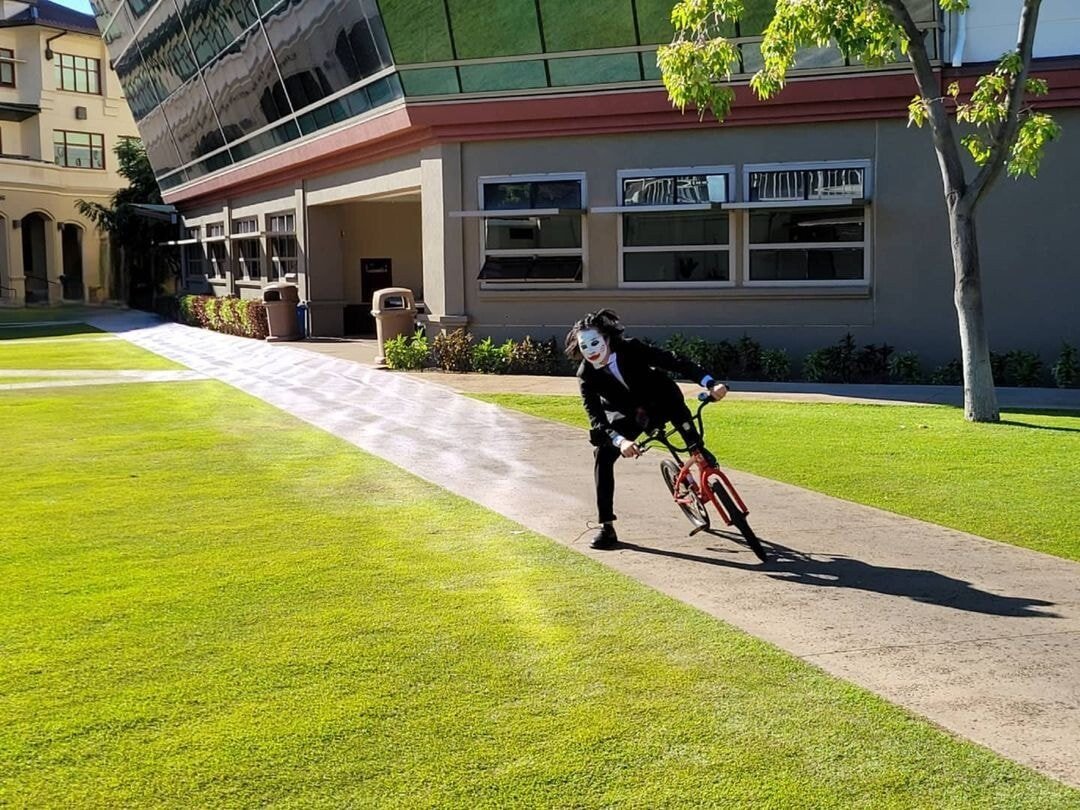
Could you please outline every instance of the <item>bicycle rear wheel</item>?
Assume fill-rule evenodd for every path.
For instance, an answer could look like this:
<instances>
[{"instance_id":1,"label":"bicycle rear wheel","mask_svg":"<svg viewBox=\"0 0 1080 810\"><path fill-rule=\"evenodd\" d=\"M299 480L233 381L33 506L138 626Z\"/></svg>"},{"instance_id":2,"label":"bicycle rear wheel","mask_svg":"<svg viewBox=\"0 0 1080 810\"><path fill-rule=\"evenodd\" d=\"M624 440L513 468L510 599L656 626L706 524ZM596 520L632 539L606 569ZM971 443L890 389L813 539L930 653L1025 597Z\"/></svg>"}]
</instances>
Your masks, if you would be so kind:
<instances>
[{"instance_id":1,"label":"bicycle rear wheel","mask_svg":"<svg viewBox=\"0 0 1080 810\"><path fill-rule=\"evenodd\" d=\"M737 528L752 551L762 562L766 562L768 558L767 552L749 524L746 515L736 504L719 478L713 477L709 484L718 501L730 518L732 524Z\"/></svg>"},{"instance_id":2,"label":"bicycle rear wheel","mask_svg":"<svg viewBox=\"0 0 1080 810\"><path fill-rule=\"evenodd\" d=\"M708 528L710 524L710 517L697 492L684 481L679 487L678 494L676 490L676 484L681 467L672 460L666 459L660 463L661 472L667 487L674 498L685 499L688 503L676 502L686 518L694 527L693 533Z\"/></svg>"}]
</instances>

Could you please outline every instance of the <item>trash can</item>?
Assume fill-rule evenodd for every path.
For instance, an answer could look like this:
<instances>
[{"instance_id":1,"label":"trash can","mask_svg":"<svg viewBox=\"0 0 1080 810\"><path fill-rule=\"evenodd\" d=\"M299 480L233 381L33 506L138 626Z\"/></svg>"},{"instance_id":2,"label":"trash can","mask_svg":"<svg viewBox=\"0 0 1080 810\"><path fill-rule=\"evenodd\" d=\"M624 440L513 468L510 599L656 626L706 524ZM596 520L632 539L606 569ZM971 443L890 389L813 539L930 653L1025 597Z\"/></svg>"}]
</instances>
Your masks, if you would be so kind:
<instances>
[{"instance_id":1,"label":"trash can","mask_svg":"<svg viewBox=\"0 0 1080 810\"><path fill-rule=\"evenodd\" d=\"M385 364L384 348L386 341L402 335L412 335L417 311L412 290L407 288L391 287L377 290L373 294L371 314L375 317L378 346L378 353L375 359L376 364Z\"/></svg>"},{"instance_id":2,"label":"trash can","mask_svg":"<svg viewBox=\"0 0 1080 810\"><path fill-rule=\"evenodd\" d=\"M297 321L297 308L299 301L297 285L281 282L265 285L263 289L263 301L267 312L268 326L267 341L297 340L301 337Z\"/></svg>"}]
</instances>

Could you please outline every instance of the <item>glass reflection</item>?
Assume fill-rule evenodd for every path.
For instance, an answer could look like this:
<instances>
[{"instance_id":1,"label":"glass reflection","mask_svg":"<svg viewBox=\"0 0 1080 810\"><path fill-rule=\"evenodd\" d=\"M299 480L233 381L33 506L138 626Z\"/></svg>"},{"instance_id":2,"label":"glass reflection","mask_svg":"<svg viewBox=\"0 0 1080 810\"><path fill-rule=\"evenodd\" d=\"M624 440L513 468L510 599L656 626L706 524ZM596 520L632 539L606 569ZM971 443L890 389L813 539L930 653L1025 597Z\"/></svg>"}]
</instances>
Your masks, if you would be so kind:
<instances>
[{"instance_id":1,"label":"glass reflection","mask_svg":"<svg viewBox=\"0 0 1080 810\"><path fill-rule=\"evenodd\" d=\"M539 30L535 0L446 0L450 15L453 38L458 58L465 59L509 55L538 54L543 52Z\"/></svg>"},{"instance_id":2,"label":"glass reflection","mask_svg":"<svg viewBox=\"0 0 1080 810\"><path fill-rule=\"evenodd\" d=\"M128 103L134 117L138 121L158 106L160 99L155 91L153 81L144 64L138 46L128 50L115 65L115 71L122 86Z\"/></svg>"},{"instance_id":3,"label":"glass reflection","mask_svg":"<svg viewBox=\"0 0 1080 810\"><path fill-rule=\"evenodd\" d=\"M265 38L259 28L255 27L233 44L204 70L204 79L218 115L226 141L236 140L291 113Z\"/></svg>"},{"instance_id":4,"label":"glass reflection","mask_svg":"<svg viewBox=\"0 0 1080 810\"><path fill-rule=\"evenodd\" d=\"M126 7L120 7L108 23L107 30L104 26L105 19L98 20L99 27L104 31L103 38L111 58L115 59L129 47L134 35L134 26L128 11Z\"/></svg>"},{"instance_id":5,"label":"glass reflection","mask_svg":"<svg viewBox=\"0 0 1080 810\"><path fill-rule=\"evenodd\" d=\"M168 122L161 109L149 114L139 122L139 131L144 143L147 155L157 175L165 174L176 168L181 163L179 155L171 134Z\"/></svg>"},{"instance_id":6,"label":"glass reflection","mask_svg":"<svg viewBox=\"0 0 1080 810\"><path fill-rule=\"evenodd\" d=\"M394 2L381 4L381 17L392 45L394 61L399 64L412 64L455 59L448 28L444 0L398 0Z\"/></svg>"},{"instance_id":7,"label":"glass reflection","mask_svg":"<svg viewBox=\"0 0 1080 810\"><path fill-rule=\"evenodd\" d=\"M196 78L185 85L163 105L163 109L173 129L173 134L182 159L186 161L195 159L225 145L225 141L215 118L212 106L201 79Z\"/></svg>"},{"instance_id":8,"label":"glass reflection","mask_svg":"<svg viewBox=\"0 0 1080 810\"><path fill-rule=\"evenodd\" d=\"M180 0L181 14L199 66L205 65L237 39L256 19L254 8L249 0Z\"/></svg>"},{"instance_id":9,"label":"glass reflection","mask_svg":"<svg viewBox=\"0 0 1080 810\"><path fill-rule=\"evenodd\" d=\"M569 86L629 82L642 80L640 61L635 53L621 53L606 55L553 59L548 62L552 86Z\"/></svg>"},{"instance_id":10,"label":"glass reflection","mask_svg":"<svg viewBox=\"0 0 1080 810\"><path fill-rule=\"evenodd\" d=\"M542 17L545 44L547 52L555 52L636 45L632 0L591 0L585 4L577 0L539 0ZM671 10L669 1L668 14Z\"/></svg>"},{"instance_id":11,"label":"glass reflection","mask_svg":"<svg viewBox=\"0 0 1080 810\"><path fill-rule=\"evenodd\" d=\"M146 67L159 97L163 99L176 90L197 71L190 47L172 2L162 2L155 10L140 34L137 41Z\"/></svg>"}]
</instances>

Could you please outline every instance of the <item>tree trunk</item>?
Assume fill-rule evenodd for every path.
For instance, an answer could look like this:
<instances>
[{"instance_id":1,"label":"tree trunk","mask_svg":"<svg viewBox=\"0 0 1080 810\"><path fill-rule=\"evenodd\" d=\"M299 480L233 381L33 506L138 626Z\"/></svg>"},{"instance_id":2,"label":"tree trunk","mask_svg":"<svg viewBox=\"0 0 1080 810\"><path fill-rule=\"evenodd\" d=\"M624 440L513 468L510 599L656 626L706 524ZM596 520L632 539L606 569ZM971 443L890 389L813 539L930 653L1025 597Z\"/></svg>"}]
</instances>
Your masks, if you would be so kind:
<instances>
[{"instance_id":1,"label":"tree trunk","mask_svg":"<svg viewBox=\"0 0 1080 810\"><path fill-rule=\"evenodd\" d=\"M954 300L958 316L964 379L964 403L965 419L976 422L998 422L1000 418L993 378L983 306L976 229L973 213L964 206L950 200L949 215L955 281Z\"/></svg>"}]
</instances>

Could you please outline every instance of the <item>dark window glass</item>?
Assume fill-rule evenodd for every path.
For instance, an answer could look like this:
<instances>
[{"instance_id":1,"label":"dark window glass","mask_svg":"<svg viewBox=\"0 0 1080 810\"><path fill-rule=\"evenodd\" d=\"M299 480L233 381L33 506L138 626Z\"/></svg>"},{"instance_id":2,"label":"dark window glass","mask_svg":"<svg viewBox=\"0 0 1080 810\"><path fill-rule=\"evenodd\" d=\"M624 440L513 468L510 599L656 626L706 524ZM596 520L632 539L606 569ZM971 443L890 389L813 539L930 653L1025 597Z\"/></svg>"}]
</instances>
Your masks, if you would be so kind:
<instances>
[{"instance_id":1,"label":"dark window glass","mask_svg":"<svg viewBox=\"0 0 1080 810\"><path fill-rule=\"evenodd\" d=\"M133 40L135 27L132 21L127 7L123 6L114 13L108 23L107 29L102 25L103 21L99 21L99 29L104 31L103 38L108 50L111 59L117 59L129 46Z\"/></svg>"},{"instance_id":2,"label":"dark window glass","mask_svg":"<svg viewBox=\"0 0 1080 810\"><path fill-rule=\"evenodd\" d=\"M53 58L56 85L57 89L66 91L93 94L100 94L100 60L92 58L68 54L56 53Z\"/></svg>"},{"instance_id":3,"label":"dark window glass","mask_svg":"<svg viewBox=\"0 0 1080 810\"><path fill-rule=\"evenodd\" d=\"M187 181L188 179L186 171L182 171L164 178L158 178L157 182L160 189L163 191L173 188Z\"/></svg>"},{"instance_id":4,"label":"dark window glass","mask_svg":"<svg viewBox=\"0 0 1080 810\"><path fill-rule=\"evenodd\" d=\"M159 98L164 99L174 92L198 70L189 43L172 3L161 3L152 14L137 40L144 63Z\"/></svg>"},{"instance_id":5,"label":"dark window glass","mask_svg":"<svg viewBox=\"0 0 1080 810\"><path fill-rule=\"evenodd\" d=\"M102 134L55 130L54 135L54 159L56 164L68 167L81 168L104 169L104 139Z\"/></svg>"},{"instance_id":6,"label":"dark window glass","mask_svg":"<svg viewBox=\"0 0 1080 810\"><path fill-rule=\"evenodd\" d=\"M279 126L263 132L243 142L229 147L234 161L239 161L289 142L301 136L296 123L291 120Z\"/></svg>"},{"instance_id":7,"label":"dark window glass","mask_svg":"<svg viewBox=\"0 0 1080 810\"><path fill-rule=\"evenodd\" d=\"M406 96L418 96L455 94L460 92L457 70L451 67L446 68L433 68L401 71L400 75Z\"/></svg>"},{"instance_id":8,"label":"dark window glass","mask_svg":"<svg viewBox=\"0 0 1080 810\"><path fill-rule=\"evenodd\" d=\"M539 54L543 52L537 17L535 0L447 0L457 57L463 59L510 55Z\"/></svg>"},{"instance_id":9,"label":"dark window glass","mask_svg":"<svg viewBox=\"0 0 1080 810\"><path fill-rule=\"evenodd\" d=\"M775 0L747 0L744 4L744 11L738 22L737 35L742 36L759 36L775 15Z\"/></svg>"},{"instance_id":10,"label":"dark window glass","mask_svg":"<svg viewBox=\"0 0 1080 810\"><path fill-rule=\"evenodd\" d=\"M193 160L225 145L225 140L215 118L212 106L201 79L196 78L185 85L162 106L166 116L173 128L173 132L181 157L185 161Z\"/></svg>"},{"instance_id":11,"label":"dark window glass","mask_svg":"<svg viewBox=\"0 0 1080 810\"><path fill-rule=\"evenodd\" d=\"M547 87L547 77L543 62L530 60L489 64L463 65L459 69L461 79L462 91L467 93L540 88Z\"/></svg>"},{"instance_id":12,"label":"dark window glass","mask_svg":"<svg viewBox=\"0 0 1080 810\"><path fill-rule=\"evenodd\" d=\"M542 16L546 52L570 51L636 45L632 0L591 0L584 2L577 0L539 0Z\"/></svg>"},{"instance_id":13,"label":"dark window glass","mask_svg":"<svg viewBox=\"0 0 1080 810\"><path fill-rule=\"evenodd\" d=\"M382 78L366 87L370 106L374 108L401 98L403 94L400 82L396 74Z\"/></svg>"},{"instance_id":14,"label":"dark window glass","mask_svg":"<svg viewBox=\"0 0 1080 810\"><path fill-rule=\"evenodd\" d=\"M653 50L639 54L642 66L642 74L644 79L648 81L656 81L661 80L662 76L660 69L657 63L657 53Z\"/></svg>"},{"instance_id":15,"label":"dark window glass","mask_svg":"<svg viewBox=\"0 0 1080 810\"><path fill-rule=\"evenodd\" d=\"M574 209L582 209L581 181L577 180L555 180L551 181L516 182L512 181L484 184L484 210L541 209L553 208Z\"/></svg>"},{"instance_id":16,"label":"dark window glass","mask_svg":"<svg viewBox=\"0 0 1080 810\"><path fill-rule=\"evenodd\" d=\"M156 92L154 83L143 62L138 47L131 47L116 64L115 70L123 88L129 106L136 120L140 120L157 107L160 102Z\"/></svg>"},{"instance_id":17,"label":"dark window glass","mask_svg":"<svg viewBox=\"0 0 1080 810\"><path fill-rule=\"evenodd\" d=\"M789 250L750 250L749 280L756 281L860 280L864 277L864 252L863 248L838 249L813 248Z\"/></svg>"},{"instance_id":18,"label":"dark window glass","mask_svg":"<svg viewBox=\"0 0 1080 810\"><path fill-rule=\"evenodd\" d=\"M14 63L11 61L0 61L0 86L15 87L15 76ZM0 60L14 60L14 50L8 49L0 48Z\"/></svg>"},{"instance_id":19,"label":"dark window glass","mask_svg":"<svg viewBox=\"0 0 1080 810\"><path fill-rule=\"evenodd\" d=\"M260 255L260 244L258 239L240 239L233 242L238 261L238 266L244 278L255 280L261 278Z\"/></svg>"},{"instance_id":20,"label":"dark window glass","mask_svg":"<svg viewBox=\"0 0 1080 810\"><path fill-rule=\"evenodd\" d=\"M581 282L583 266L581 257L515 257L490 257L486 259L479 275L479 279L490 282L514 283L527 282L551 283L556 282Z\"/></svg>"},{"instance_id":21,"label":"dark window glass","mask_svg":"<svg viewBox=\"0 0 1080 810\"><path fill-rule=\"evenodd\" d=\"M140 18L146 14L155 4L158 0L128 0L127 4L135 17Z\"/></svg>"},{"instance_id":22,"label":"dark window glass","mask_svg":"<svg viewBox=\"0 0 1080 810\"><path fill-rule=\"evenodd\" d=\"M326 96L344 89L390 64L378 23L370 20L365 14L365 4L352 0L328 0L318 3L289 2L279 7L263 23L294 108L300 109L317 102Z\"/></svg>"},{"instance_id":23,"label":"dark window glass","mask_svg":"<svg viewBox=\"0 0 1080 810\"><path fill-rule=\"evenodd\" d=\"M629 282L712 282L729 281L729 255L727 251L715 251L630 252L624 254L624 281Z\"/></svg>"},{"instance_id":24,"label":"dark window glass","mask_svg":"<svg viewBox=\"0 0 1080 810\"><path fill-rule=\"evenodd\" d=\"M208 63L242 34L255 20L254 8L249 0L180 0L180 11L198 63L201 67Z\"/></svg>"},{"instance_id":25,"label":"dark window glass","mask_svg":"<svg viewBox=\"0 0 1080 810\"><path fill-rule=\"evenodd\" d=\"M670 21L670 17L673 4L670 0L634 0L637 13L638 27L641 44L667 44L671 42L674 36L674 30Z\"/></svg>"},{"instance_id":26,"label":"dark window glass","mask_svg":"<svg viewBox=\"0 0 1080 810\"><path fill-rule=\"evenodd\" d=\"M864 241L864 214L861 208L831 208L827 209L763 209L750 212L750 244L816 243L859 242Z\"/></svg>"},{"instance_id":27,"label":"dark window glass","mask_svg":"<svg viewBox=\"0 0 1080 810\"><path fill-rule=\"evenodd\" d=\"M751 201L825 200L837 197L861 198L865 196L864 170L860 168L823 168L819 169L799 169L750 172L749 191Z\"/></svg>"},{"instance_id":28,"label":"dark window glass","mask_svg":"<svg viewBox=\"0 0 1080 810\"><path fill-rule=\"evenodd\" d=\"M267 42L260 29L256 27L231 46L204 70L204 78L226 138L231 141L249 134L291 113L283 93ZM274 87L278 87L278 93L273 92Z\"/></svg>"},{"instance_id":29,"label":"dark window glass","mask_svg":"<svg viewBox=\"0 0 1080 810\"><path fill-rule=\"evenodd\" d=\"M454 59L446 16L444 0L397 0L381 4L381 15L393 54L394 61L398 64L413 64Z\"/></svg>"},{"instance_id":30,"label":"dark window glass","mask_svg":"<svg viewBox=\"0 0 1080 810\"><path fill-rule=\"evenodd\" d=\"M552 86L570 86L640 81L642 77L639 56L633 53L624 53L595 56L575 57L549 60L548 64Z\"/></svg>"},{"instance_id":31,"label":"dark window glass","mask_svg":"<svg viewBox=\"0 0 1080 810\"><path fill-rule=\"evenodd\" d=\"M624 246L631 247L641 246L724 245L729 243L729 215L722 211L660 213L624 214L623 231Z\"/></svg>"},{"instance_id":32,"label":"dark window glass","mask_svg":"<svg viewBox=\"0 0 1080 810\"><path fill-rule=\"evenodd\" d=\"M168 122L161 110L156 110L148 115L139 122L139 131L143 138L148 157L156 175L160 176L169 172L178 167L181 163L170 129Z\"/></svg>"},{"instance_id":33,"label":"dark window glass","mask_svg":"<svg viewBox=\"0 0 1080 810\"><path fill-rule=\"evenodd\" d=\"M490 250L582 248L581 215L563 215L561 216L505 218L485 218L485 248Z\"/></svg>"},{"instance_id":34,"label":"dark window glass","mask_svg":"<svg viewBox=\"0 0 1080 810\"><path fill-rule=\"evenodd\" d=\"M401 97L401 86L395 75L391 75L349 93L300 116L300 125L304 135L361 114L373 108Z\"/></svg>"}]
</instances>

